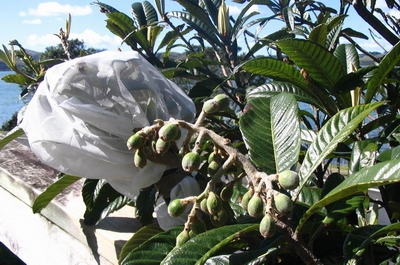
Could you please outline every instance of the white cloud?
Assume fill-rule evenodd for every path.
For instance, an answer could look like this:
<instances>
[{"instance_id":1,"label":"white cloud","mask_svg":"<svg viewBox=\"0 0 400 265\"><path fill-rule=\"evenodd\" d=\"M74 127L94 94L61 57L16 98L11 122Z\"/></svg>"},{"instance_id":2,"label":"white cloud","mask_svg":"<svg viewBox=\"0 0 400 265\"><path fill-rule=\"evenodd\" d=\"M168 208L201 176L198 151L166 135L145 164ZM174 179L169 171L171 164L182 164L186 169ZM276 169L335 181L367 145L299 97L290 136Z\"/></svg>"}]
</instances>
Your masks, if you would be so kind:
<instances>
[{"instance_id":1,"label":"white cloud","mask_svg":"<svg viewBox=\"0 0 400 265\"><path fill-rule=\"evenodd\" d=\"M115 36L105 35L101 35L89 29L85 29L82 33L75 33L71 32L69 39L78 39L84 41L86 47L90 48L103 49L112 49L116 50L120 46L122 41L119 37ZM54 46L61 44L59 38L53 34L48 34L41 36L35 35L37 34L29 35L27 42L33 47L37 47L41 46L45 47Z\"/></svg>"},{"instance_id":2,"label":"white cloud","mask_svg":"<svg viewBox=\"0 0 400 265\"><path fill-rule=\"evenodd\" d=\"M40 3L35 9L33 8L29 8L28 13L29 15L36 16L47 17L52 16L56 16L64 14L70 14L76 16L82 15L86 15L92 13L92 9L89 5L83 6L72 6L68 4L64 5L59 4L61 3L55 2L47 2L43 3ZM25 12L20 12L20 16L25 16L28 14Z\"/></svg>"},{"instance_id":3,"label":"white cloud","mask_svg":"<svg viewBox=\"0 0 400 265\"><path fill-rule=\"evenodd\" d=\"M229 10L229 14L232 15L239 15L242 10L239 6L228 6ZM255 12L259 12L260 14L260 11L258 5L253 5L252 8L251 6L247 12L247 14L248 14L255 11Z\"/></svg>"},{"instance_id":4,"label":"white cloud","mask_svg":"<svg viewBox=\"0 0 400 265\"><path fill-rule=\"evenodd\" d=\"M391 16L395 17L396 19L400 19L400 15L399 11L393 9L387 12L387 14L389 14Z\"/></svg>"},{"instance_id":5,"label":"white cloud","mask_svg":"<svg viewBox=\"0 0 400 265\"><path fill-rule=\"evenodd\" d=\"M35 34L31 34L33 35L29 35L28 38L27 42L32 46L43 46L47 47L50 46L54 46L60 43L60 42L59 38L52 34L48 34L43 36L39 36Z\"/></svg>"},{"instance_id":6,"label":"white cloud","mask_svg":"<svg viewBox=\"0 0 400 265\"><path fill-rule=\"evenodd\" d=\"M359 41L358 44L364 49L370 52L378 51L379 52L384 52L384 49L383 51L382 47L387 51L391 50L392 46L386 41L382 39L377 39L381 46L378 45L374 40L370 39L370 40L363 41Z\"/></svg>"},{"instance_id":7,"label":"white cloud","mask_svg":"<svg viewBox=\"0 0 400 265\"><path fill-rule=\"evenodd\" d=\"M375 8L388 9L387 6L386 1L384 0L377 0L375 4Z\"/></svg>"},{"instance_id":8,"label":"white cloud","mask_svg":"<svg viewBox=\"0 0 400 265\"><path fill-rule=\"evenodd\" d=\"M35 25L40 24L42 23L41 19L34 19L32 20L24 20L23 19L22 24L28 24Z\"/></svg>"},{"instance_id":9,"label":"white cloud","mask_svg":"<svg viewBox=\"0 0 400 265\"><path fill-rule=\"evenodd\" d=\"M81 33L75 33L71 32L70 35L70 39L76 39L83 40L86 46L86 47L101 48L107 48L115 46L116 50L120 45L122 41L118 36L101 35L90 29L86 29Z\"/></svg>"}]
</instances>

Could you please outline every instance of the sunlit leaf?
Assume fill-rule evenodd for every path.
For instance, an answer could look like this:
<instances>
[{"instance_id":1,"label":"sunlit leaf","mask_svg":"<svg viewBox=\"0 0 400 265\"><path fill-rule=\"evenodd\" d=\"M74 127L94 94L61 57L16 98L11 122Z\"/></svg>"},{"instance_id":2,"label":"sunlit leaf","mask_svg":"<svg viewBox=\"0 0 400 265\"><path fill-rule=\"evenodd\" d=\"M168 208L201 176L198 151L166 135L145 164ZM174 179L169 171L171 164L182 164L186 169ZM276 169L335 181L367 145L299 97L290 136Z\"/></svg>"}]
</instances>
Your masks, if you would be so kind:
<instances>
[{"instance_id":1,"label":"sunlit leaf","mask_svg":"<svg viewBox=\"0 0 400 265\"><path fill-rule=\"evenodd\" d=\"M325 46L328 32L328 25L326 24L321 24L312 29L312 30L309 35L308 39L322 46Z\"/></svg>"},{"instance_id":2,"label":"sunlit leaf","mask_svg":"<svg viewBox=\"0 0 400 265\"><path fill-rule=\"evenodd\" d=\"M142 227L142 228L135 232L133 236L127 241L123 247L119 256L119 263L121 263L129 253L146 241L157 234L158 234L165 231L161 229L157 223L154 223L147 226Z\"/></svg>"},{"instance_id":3,"label":"sunlit leaf","mask_svg":"<svg viewBox=\"0 0 400 265\"><path fill-rule=\"evenodd\" d=\"M203 264L208 259L220 251L234 240L238 240L243 235L247 233L258 229L258 224L239 224L233 225L225 226L208 231L198 235L180 247L175 249L169 253L161 263L161 265L179 265L183 264L187 265L196 264Z\"/></svg>"},{"instance_id":4,"label":"sunlit leaf","mask_svg":"<svg viewBox=\"0 0 400 265\"><path fill-rule=\"evenodd\" d=\"M400 181L400 159L379 163L371 167L365 168L353 174L331 191L322 199L313 205L304 215L300 221L297 229L299 230L310 216L323 207L336 201L356 193L365 191L369 188L395 183Z\"/></svg>"},{"instance_id":5,"label":"sunlit leaf","mask_svg":"<svg viewBox=\"0 0 400 265\"><path fill-rule=\"evenodd\" d=\"M130 252L120 264L123 265L160 265L161 262L171 250L175 247L176 243L176 238L183 229L183 227L179 226L167 231L156 234L149 239L144 242Z\"/></svg>"},{"instance_id":6,"label":"sunlit leaf","mask_svg":"<svg viewBox=\"0 0 400 265\"><path fill-rule=\"evenodd\" d=\"M36 198L32 206L32 209L34 213L38 213L50 203L56 196L62 192L68 187L82 178L74 176L68 175L64 175L55 182L49 186L48 185L47 189Z\"/></svg>"},{"instance_id":7,"label":"sunlit leaf","mask_svg":"<svg viewBox=\"0 0 400 265\"><path fill-rule=\"evenodd\" d=\"M87 225L94 225L100 221L104 218L110 213L115 211L119 209L127 204L129 200L127 197L122 195L114 189L112 187L109 183L99 182L98 185L98 195L93 197L94 200L91 209L87 208L84 214L84 223Z\"/></svg>"},{"instance_id":8,"label":"sunlit leaf","mask_svg":"<svg viewBox=\"0 0 400 265\"><path fill-rule=\"evenodd\" d=\"M364 252L366 247L370 244L379 239L379 237L386 235L392 232L400 232L400 223L394 223L386 226L382 225L372 225L359 228L349 233L345 240L344 247L344 256L346 260L353 258L356 256L360 257Z\"/></svg>"},{"instance_id":9,"label":"sunlit leaf","mask_svg":"<svg viewBox=\"0 0 400 265\"><path fill-rule=\"evenodd\" d=\"M270 78L278 81L282 81L289 82L303 90L308 94L312 94L311 90L308 84L305 80L302 74L293 66L286 63L282 61L277 60L273 58L258 58L251 60L242 65L242 69L250 73L264 75Z\"/></svg>"},{"instance_id":10,"label":"sunlit leaf","mask_svg":"<svg viewBox=\"0 0 400 265\"><path fill-rule=\"evenodd\" d=\"M301 178L301 186L305 183L318 166L331 152L335 150L336 146L350 135L369 113L379 106L383 104L383 102L369 104L356 106L341 111L332 117L321 129L318 133L316 139L309 147L303 162L300 168L299 174Z\"/></svg>"},{"instance_id":11,"label":"sunlit leaf","mask_svg":"<svg viewBox=\"0 0 400 265\"><path fill-rule=\"evenodd\" d=\"M335 84L344 74L344 72L340 63L336 57L322 46L310 41L298 39L290 39L286 40L277 41L276 45L292 60L300 67L304 69L317 82L331 89Z\"/></svg>"},{"instance_id":12,"label":"sunlit leaf","mask_svg":"<svg viewBox=\"0 0 400 265\"><path fill-rule=\"evenodd\" d=\"M247 105L248 109L245 114L241 117L239 124L252 161L265 172L272 173L280 172L289 168L295 164L300 150L300 128L297 109L298 111L297 103L293 96L287 93L282 93L273 97L258 97L249 99Z\"/></svg>"},{"instance_id":13,"label":"sunlit leaf","mask_svg":"<svg viewBox=\"0 0 400 265\"><path fill-rule=\"evenodd\" d=\"M286 92L291 94L295 97L297 101L305 102L320 108L324 110L324 106L316 98L300 89L289 82L285 82L273 81L275 82L270 82L250 90L247 94L248 99L260 96L273 96L278 94L282 92Z\"/></svg>"},{"instance_id":14,"label":"sunlit leaf","mask_svg":"<svg viewBox=\"0 0 400 265\"><path fill-rule=\"evenodd\" d=\"M25 134L23 130L21 128L17 127L14 128L14 129L7 134L4 138L0 140L0 150L4 148L4 146L5 146L12 141Z\"/></svg>"},{"instance_id":15,"label":"sunlit leaf","mask_svg":"<svg viewBox=\"0 0 400 265\"><path fill-rule=\"evenodd\" d=\"M400 61L400 40L384 57L381 61L378 67L375 71L374 74L368 82L367 85L367 92L365 98L366 103L370 102L375 95L380 86L383 84L385 79L393 69Z\"/></svg>"}]
</instances>

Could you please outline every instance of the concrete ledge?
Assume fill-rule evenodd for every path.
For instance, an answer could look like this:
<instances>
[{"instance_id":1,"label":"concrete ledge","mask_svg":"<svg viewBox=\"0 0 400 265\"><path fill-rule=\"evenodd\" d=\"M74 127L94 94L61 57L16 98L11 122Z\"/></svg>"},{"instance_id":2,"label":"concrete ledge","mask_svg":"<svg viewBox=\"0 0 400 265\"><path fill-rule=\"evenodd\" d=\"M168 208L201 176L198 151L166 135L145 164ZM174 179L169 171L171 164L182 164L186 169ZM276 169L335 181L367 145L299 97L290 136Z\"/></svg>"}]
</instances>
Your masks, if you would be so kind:
<instances>
[{"instance_id":1,"label":"concrete ledge","mask_svg":"<svg viewBox=\"0 0 400 265\"><path fill-rule=\"evenodd\" d=\"M95 226L84 226L82 219L85 209L81 194L82 181L76 182L56 198L39 214L33 214L31 207L36 197L44 191L49 185L55 181L58 173L40 162L28 147L13 141L0 151L0 197L2 208L2 213L0 217L0 240L5 245L27 264L117 264L118 256L123 245L140 227L139 221L135 219L134 208L127 206L112 214Z\"/></svg>"}]
</instances>

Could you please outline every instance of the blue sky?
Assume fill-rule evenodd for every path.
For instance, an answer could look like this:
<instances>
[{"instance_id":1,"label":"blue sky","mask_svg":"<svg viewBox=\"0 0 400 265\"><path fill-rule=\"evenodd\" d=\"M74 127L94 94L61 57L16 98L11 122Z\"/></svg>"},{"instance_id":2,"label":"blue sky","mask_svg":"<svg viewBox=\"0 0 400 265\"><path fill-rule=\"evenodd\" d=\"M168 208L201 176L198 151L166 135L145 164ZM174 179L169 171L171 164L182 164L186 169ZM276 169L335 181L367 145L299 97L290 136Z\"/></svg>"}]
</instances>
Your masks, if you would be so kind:
<instances>
[{"instance_id":1,"label":"blue sky","mask_svg":"<svg viewBox=\"0 0 400 265\"><path fill-rule=\"evenodd\" d=\"M65 30L65 22L70 12L72 19L71 38L77 38L84 41L87 47L115 50L120 47L123 50L130 50L127 46L121 45L121 40L108 31L105 25L106 16L100 12L97 6L91 5L91 1L74 0L50 2L35 0L20 0L17 5L15 1L3 0L0 12L0 16L3 20L0 24L0 44L7 45L9 40L15 39L19 41L25 48L41 52L44 51L45 47L56 45L60 42L53 34L58 32L61 27ZM350 19L346 19L345 27L349 27L362 32L368 36L370 36L369 30L370 26L357 17L352 10ZM127 0L111 1L102 0L102 2L110 5L122 12L130 15L130 7L134 0L126 1ZM382 51L376 43L371 38L368 40L362 40L358 39L360 44L369 51ZM230 14L235 17L240 11L243 5L237 5L230 0L226 0L226 3L230 9ZM181 10L180 6L171 0L166 0L167 11ZM266 16L271 15L271 10L261 6L254 9L260 13L260 16ZM332 0L330 1L323 1L329 6L337 8L339 0ZM271 25L266 33L271 33L279 28ZM377 0L377 6L384 6L384 0ZM385 41L383 45L387 48L391 47ZM397 17L400 17L400 14L394 12ZM244 46L244 44L239 42L239 46ZM394 11L384 10L388 12Z\"/></svg>"}]
</instances>

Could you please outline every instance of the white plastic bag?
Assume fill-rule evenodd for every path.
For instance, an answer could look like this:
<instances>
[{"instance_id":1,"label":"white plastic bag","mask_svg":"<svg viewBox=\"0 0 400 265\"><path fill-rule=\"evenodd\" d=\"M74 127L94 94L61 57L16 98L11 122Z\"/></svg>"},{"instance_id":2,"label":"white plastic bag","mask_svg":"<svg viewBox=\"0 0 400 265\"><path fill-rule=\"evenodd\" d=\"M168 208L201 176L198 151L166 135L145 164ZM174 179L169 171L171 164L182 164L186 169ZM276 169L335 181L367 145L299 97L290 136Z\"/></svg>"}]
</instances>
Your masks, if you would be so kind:
<instances>
[{"instance_id":1,"label":"white plastic bag","mask_svg":"<svg viewBox=\"0 0 400 265\"><path fill-rule=\"evenodd\" d=\"M31 149L44 163L62 172L86 178L105 179L119 192L134 199L141 189L158 181L167 166L149 162L142 170L133 165L133 152L128 150L126 144L127 139L133 134L132 130L152 124L155 119L167 120L171 118L193 121L195 113L195 107L192 101L172 82L167 79L155 68L136 52L118 52L107 51L76 59L57 65L48 70L45 77L28 106L20 126L26 133Z\"/></svg>"},{"instance_id":2,"label":"white plastic bag","mask_svg":"<svg viewBox=\"0 0 400 265\"><path fill-rule=\"evenodd\" d=\"M189 214L192 209L193 204L191 203L187 204L185 212L181 216L177 217L171 217L168 213L168 206L163 198L159 198L157 202L156 213L157 218L160 226L163 230L168 230L176 226L183 225L187 220ZM176 199L185 198L191 196L196 196L201 193L201 189L197 181L191 176L187 176L181 180L175 187L171 189L170 196L170 200L172 201Z\"/></svg>"}]
</instances>

